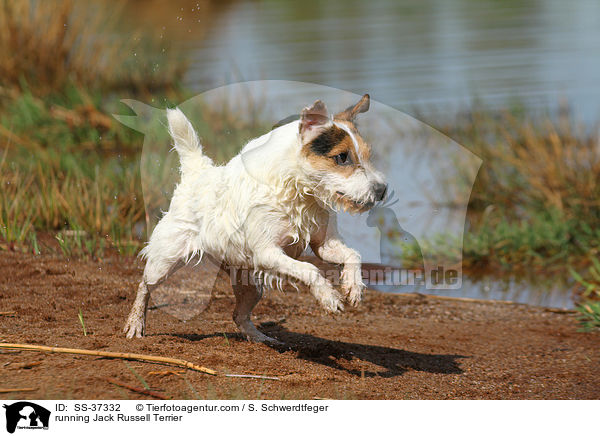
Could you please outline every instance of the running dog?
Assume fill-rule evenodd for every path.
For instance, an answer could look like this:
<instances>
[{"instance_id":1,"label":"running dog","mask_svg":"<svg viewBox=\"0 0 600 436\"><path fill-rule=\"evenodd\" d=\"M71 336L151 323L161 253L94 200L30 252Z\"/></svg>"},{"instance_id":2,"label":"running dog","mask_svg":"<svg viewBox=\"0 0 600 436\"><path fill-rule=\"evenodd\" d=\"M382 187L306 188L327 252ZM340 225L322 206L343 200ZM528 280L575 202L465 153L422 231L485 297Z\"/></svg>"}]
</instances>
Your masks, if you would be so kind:
<instances>
[{"instance_id":1,"label":"running dog","mask_svg":"<svg viewBox=\"0 0 600 436\"><path fill-rule=\"evenodd\" d=\"M146 261L143 277L124 329L128 339L145 335L145 320L150 291L192 258L208 255L228 266L252 270L257 278L252 284L232 283L236 301L233 318L240 331L248 340L256 342L278 342L259 331L250 320L251 312L262 296L263 290L272 286L273 278L279 285L284 278L305 283L326 312L335 313L344 310L343 300L355 306L361 301L363 288L359 253L344 244L336 231L335 212L341 208L356 213L367 211L385 198L387 187L382 174L374 169L370 161L370 147L361 136L355 123L356 115L368 111L370 103L369 95L365 94L358 103L331 117L324 103L319 100L302 111L299 118L249 142L240 153L223 166L215 166L210 158L205 155L193 126L179 109L167 110L168 129L180 159L181 180L175 190L168 211L158 223L141 254ZM327 262L342 265L340 294L313 264L296 260L309 245L317 256ZM249 172L243 156L252 156L253 162L260 162Z\"/></svg>"}]
</instances>

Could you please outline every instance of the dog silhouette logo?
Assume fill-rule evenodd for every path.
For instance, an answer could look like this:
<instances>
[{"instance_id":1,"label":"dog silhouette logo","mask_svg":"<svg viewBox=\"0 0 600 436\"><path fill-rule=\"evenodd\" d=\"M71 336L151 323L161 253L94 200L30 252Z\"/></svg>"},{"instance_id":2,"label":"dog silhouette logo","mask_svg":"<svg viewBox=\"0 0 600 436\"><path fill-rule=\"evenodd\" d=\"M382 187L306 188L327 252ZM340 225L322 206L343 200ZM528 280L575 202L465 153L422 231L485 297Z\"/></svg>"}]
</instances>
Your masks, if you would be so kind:
<instances>
[{"instance_id":1,"label":"dog silhouette logo","mask_svg":"<svg viewBox=\"0 0 600 436\"><path fill-rule=\"evenodd\" d=\"M4 405L6 417L6 428L9 433L14 433L17 428L22 429L48 429L51 412L43 407L31 402L22 401L8 405Z\"/></svg>"}]
</instances>

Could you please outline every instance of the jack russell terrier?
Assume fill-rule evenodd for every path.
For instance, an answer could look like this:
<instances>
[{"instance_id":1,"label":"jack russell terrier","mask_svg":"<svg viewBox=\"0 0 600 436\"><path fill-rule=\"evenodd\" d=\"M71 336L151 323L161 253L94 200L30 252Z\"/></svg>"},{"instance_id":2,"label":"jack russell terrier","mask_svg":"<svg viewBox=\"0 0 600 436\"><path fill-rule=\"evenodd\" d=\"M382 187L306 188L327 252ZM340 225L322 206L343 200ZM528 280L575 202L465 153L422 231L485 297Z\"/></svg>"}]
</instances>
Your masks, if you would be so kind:
<instances>
[{"instance_id":1,"label":"jack russell terrier","mask_svg":"<svg viewBox=\"0 0 600 436\"><path fill-rule=\"evenodd\" d=\"M272 287L272 280L292 279L304 283L325 310L331 313L343 311L343 300L355 306L361 301L363 288L359 253L345 245L336 232L335 211L341 208L356 213L367 211L386 196L387 187L382 174L374 169L370 161L370 148L358 131L355 122L356 115L368 111L370 96L366 93L357 104L331 117L324 103L318 100L311 106L303 109L299 118L249 142L240 153L223 166L215 166L210 158L204 155L199 139L190 122L179 109L167 110L169 132L180 158L181 180L174 192L169 209L157 225L141 254L146 260L144 274L124 330L128 338L144 336L146 312L151 290L191 259L208 255L228 266L252 270L258 279L251 284L232 284L236 300L233 318L240 331L248 340L256 342L278 342L256 329L250 318L251 312L262 296L264 288ZM340 294L313 264L296 260L308 246L323 261L342 265ZM247 171L243 156L252 151L260 163L252 175Z\"/></svg>"}]
</instances>

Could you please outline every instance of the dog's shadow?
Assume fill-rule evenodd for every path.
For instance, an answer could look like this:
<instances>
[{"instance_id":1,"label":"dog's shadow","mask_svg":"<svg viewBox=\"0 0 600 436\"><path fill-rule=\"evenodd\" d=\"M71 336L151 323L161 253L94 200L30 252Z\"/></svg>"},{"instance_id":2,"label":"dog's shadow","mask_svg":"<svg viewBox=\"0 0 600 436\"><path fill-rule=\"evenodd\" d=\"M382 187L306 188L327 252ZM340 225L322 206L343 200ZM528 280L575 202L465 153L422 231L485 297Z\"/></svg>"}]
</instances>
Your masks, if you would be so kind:
<instances>
[{"instance_id":1,"label":"dog's shadow","mask_svg":"<svg viewBox=\"0 0 600 436\"><path fill-rule=\"evenodd\" d=\"M267 345L280 352L292 351L296 352L298 358L327 366L333 369L362 377L373 377L377 376L388 378L399 376L410 370L439 374L463 374L457 360L468 356L447 354L429 354L413 352L395 348L338 341L321 338L308 334L289 331L279 323L268 322L260 324L260 331L285 343L280 345ZM210 337L221 337L238 338L243 340L239 333L225 333L221 332L207 335L189 334L177 334L176 336L189 340L197 341ZM351 364L358 360L362 362L370 362L383 370L359 369L361 365Z\"/></svg>"}]
</instances>

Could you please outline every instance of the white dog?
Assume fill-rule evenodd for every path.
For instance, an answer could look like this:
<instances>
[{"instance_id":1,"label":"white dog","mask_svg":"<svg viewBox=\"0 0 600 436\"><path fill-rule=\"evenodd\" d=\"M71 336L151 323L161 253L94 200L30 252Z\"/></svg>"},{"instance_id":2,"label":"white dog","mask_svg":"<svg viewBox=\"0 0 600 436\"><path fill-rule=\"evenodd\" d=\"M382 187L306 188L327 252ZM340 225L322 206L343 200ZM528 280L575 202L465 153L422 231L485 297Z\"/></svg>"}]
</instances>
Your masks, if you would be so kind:
<instances>
[{"instance_id":1,"label":"white dog","mask_svg":"<svg viewBox=\"0 0 600 436\"><path fill-rule=\"evenodd\" d=\"M320 100L302 111L300 118L251 141L226 166L215 166L210 158L204 155L198 138L191 124L179 109L167 110L169 130L180 158L182 180L175 190L169 209L154 229L149 242L142 252L147 261L134 304L124 329L127 337L141 337L145 332L145 320L150 291L193 257L207 254L227 265L252 270L261 278L256 285L232 283L236 301L233 317L239 329L248 340L259 342L277 342L256 329L250 319L251 312L262 296L263 288L271 283L270 278L290 278L305 283L324 309L332 313L343 310L342 298L355 306L361 301L364 285L361 278L360 255L343 244L336 231L334 210L340 207L356 212L366 211L385 197L387 187L382 176L370 163L370 149L358 132L354 123L355 116L368 110L370 101L367 93L357 104L330 118L324 104ZM314 265L296 260L309 245L318 257L327 262L343 265L341 283L342 297ZM259 163L250 174L244 160L250 154Z\"/></svg>"}]
</instances>

